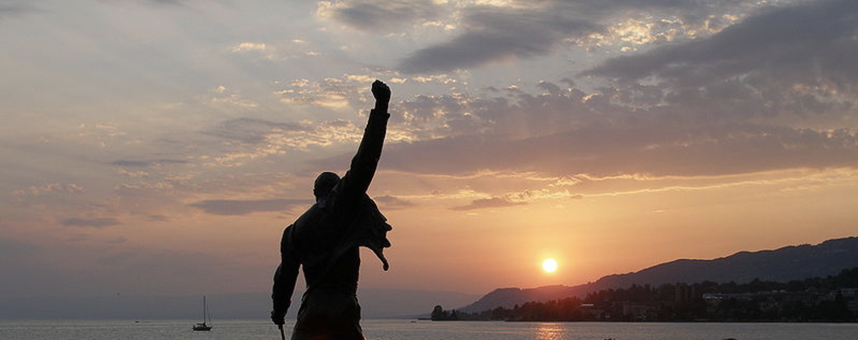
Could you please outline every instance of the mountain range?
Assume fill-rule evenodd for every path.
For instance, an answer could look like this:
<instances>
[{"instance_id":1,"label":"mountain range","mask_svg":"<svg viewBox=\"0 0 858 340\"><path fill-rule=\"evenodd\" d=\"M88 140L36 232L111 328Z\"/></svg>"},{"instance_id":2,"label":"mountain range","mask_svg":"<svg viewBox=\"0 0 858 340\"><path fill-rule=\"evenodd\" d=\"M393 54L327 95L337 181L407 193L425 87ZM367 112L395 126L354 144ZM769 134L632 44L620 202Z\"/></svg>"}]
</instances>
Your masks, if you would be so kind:
<instances>
[{"instance_id":1,"label":"mountain range","mask_svg":"<svg viewBox=\"0 0 858 340\"><path fill-rule=\"evenodd\" d=\"M844 269L858 267L858 237L851 237L830 240L814 245L806 244L753 252L742 251L726 257L709 260L682 259L657 265L632 273L609 275L601 278L595 282L574 286L559 285L525 289L515 288L503 288L494 290L473 303L458 309L467 312L478 312L499 307L510 308L517 304L533 301L544 301L560 299L573 296L584 297L588 293L611 288L623 288L633 285L653 285L683 283L695 283L707 281L722 283L730 282L743 283L756 279L782 282L837 274Z\"/></svg>"}]
</instances>

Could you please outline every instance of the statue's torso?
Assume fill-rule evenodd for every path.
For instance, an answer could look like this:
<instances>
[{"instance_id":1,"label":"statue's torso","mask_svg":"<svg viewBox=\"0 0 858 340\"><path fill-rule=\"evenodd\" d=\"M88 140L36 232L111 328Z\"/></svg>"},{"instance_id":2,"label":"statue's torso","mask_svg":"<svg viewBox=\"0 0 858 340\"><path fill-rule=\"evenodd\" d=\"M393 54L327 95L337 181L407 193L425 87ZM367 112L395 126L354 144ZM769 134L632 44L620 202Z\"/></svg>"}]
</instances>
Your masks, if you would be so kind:
<instances>
[{"instance_id":1,"label":"statue's torso","mask_svg":"<svg viewBox=\"0 0 858 340\"><path fill-rule=\"evenodd\" d=\"M352 292L356 291L359 274L360 260L358 247L350 247L344 250L338 248L343 241L348 225L354 218L348 209L340 209L322 204L315 204L294 223L292 246L299 258L308 286L331 288L341 288Z\"/></svg>"}]
</instances>

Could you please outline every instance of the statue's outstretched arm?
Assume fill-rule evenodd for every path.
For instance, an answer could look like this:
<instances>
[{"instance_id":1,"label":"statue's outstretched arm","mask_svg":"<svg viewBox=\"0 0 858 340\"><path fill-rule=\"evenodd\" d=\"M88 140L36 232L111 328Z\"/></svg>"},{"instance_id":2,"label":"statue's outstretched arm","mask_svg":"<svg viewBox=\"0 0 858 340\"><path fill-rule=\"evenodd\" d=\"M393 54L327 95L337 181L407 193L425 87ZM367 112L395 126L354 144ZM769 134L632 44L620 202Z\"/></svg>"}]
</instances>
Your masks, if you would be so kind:
<instances>
[{"instance_id":1,"label":"statue's outstretched arm","mask_svg":"<svg viewBox=\"0 0 858 340\"><path fill-rule=\"evenodd\" d=\"M366 192L374 176L381 154L386 133L387 123L390 116L387 112L391 95L389 87L381 81L376 80L372 85L372 93L376 100L375 107L370 113L367 125L357 153L352 160L350 168L337 188L337 199L343 199L354 202L360 199Z\"/></svg>"}]
</instances>

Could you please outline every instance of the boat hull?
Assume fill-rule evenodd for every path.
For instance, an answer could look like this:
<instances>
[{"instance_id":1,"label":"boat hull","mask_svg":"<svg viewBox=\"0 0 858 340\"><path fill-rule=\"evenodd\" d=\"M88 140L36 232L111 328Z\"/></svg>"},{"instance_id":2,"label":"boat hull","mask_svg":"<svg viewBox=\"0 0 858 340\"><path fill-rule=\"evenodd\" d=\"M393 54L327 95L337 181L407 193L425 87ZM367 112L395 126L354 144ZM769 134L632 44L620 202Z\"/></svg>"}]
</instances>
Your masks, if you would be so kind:
<instances>
[{"instance_id":1,"label":"boat hull","mask_svg":"<svg viewBox=\"0 0 858 340\"><path fill-rule=\"evenodd\" d=\"M201 325L194 325L193 328L194 331L210 331L212 328L212 326L205 325L199 324Z\"/></svg>"}]
</instances>

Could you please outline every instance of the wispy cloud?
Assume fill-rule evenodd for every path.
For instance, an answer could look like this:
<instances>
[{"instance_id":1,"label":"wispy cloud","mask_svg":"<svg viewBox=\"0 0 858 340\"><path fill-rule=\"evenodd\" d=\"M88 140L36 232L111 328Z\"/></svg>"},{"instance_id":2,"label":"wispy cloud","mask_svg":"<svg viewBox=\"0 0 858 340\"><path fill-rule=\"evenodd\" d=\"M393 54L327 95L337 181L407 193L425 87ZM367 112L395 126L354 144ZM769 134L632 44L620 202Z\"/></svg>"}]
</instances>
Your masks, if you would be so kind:
<instances>
[{"instance_id":1,"label":"wispy cloud","mask_svg":"<svg viewBox=\"0 0 858 340\"><path fill-rule=\"evenodd\" d=\"M414 203L411 202L404 199L389 195L385 195L372 198L383 208L386 209L399 209L406 208L414 206Z\"/></svg>"},{"instance_id":2,"label":"wispy cloud","mask_svg":"<svg viewBox=\"0 0 858 340\"><path fill-rule=\"evenodd\" d=\"M300 206L307 206L313 202L311 200L295 199L270 199L266 200L206 200L190 204L192 207L200 209L207 213L215 215L234 216L246 215L258 212L286 212Z\"/></svg>"},{"instance_id":3,"label":"wispy cloud","mask_svg":"<svg viewBox=\"0 0 858 340\"><path fill-rule=\"evenodd\" d=\"M344 143L357 143L362 135L362 131L350 121L341 119L320 122L304 121L289 123L278 123L265 120L248 118L226 120L214 128L201 132L204 134L230 141L220 150L220 154L205 158L212 159L216 165L232 167L244 165L248 161L276 155L282 155L292 151L304 151L313 146L329 146Z\"/></svg>"},{"instance_id":4,"label":"wispy cloud","mask_svg":"<svg viewBox=\"0 0 858 340\"><path fill-rule=\"evenodd\" d=\"M220 85L211 91L212 97L209 101L213 104L220 105L230 105L244 109L252 109L257 108L259 104L251 100L245 98L240 95L240 93L233 91L222 85Z\"/></svg>"},{"instance_id":5,"label":"wispy cloud","mask_svg":"<svg viewBox=\"0 0 858 340\"><path fill-rule=\"evenodd\" d=\"M123 167L149 167L161 165L174 164L185 164L189 162L184 160L168 159L155 159L153 160L117 160L110 163L110 164Z\"/></svg>"},{"instance_id":6,"label":"wispy cloud","mask_svg":"<svg viewBox=\"0 0 858 340\"><path fill-rule=\"evenodd\" d=\"M711 175L744 173L783 169L858 166L858 136L847 131L840 131L832 134L812 130L755 126L722 125L718 126L691 128L673 127L664 129L653 127L629 129L577 130L521 140L510 140L480 136L465 136L391 146L385 153L384 166L392 169L421 173L472 173L486 169L497 170L535 171L560 176L578 173L609 175L625 173L663 175Z\"/></svg>"},{"instance_id":7,"label":"wispy cloud","mask_svg":"<svg viewBox=\"0 0 858 340\"><path fill-rule=\"evenodd\" d=\"M249 118L237 118L224 121L212 128L202 132L205 134L245 143L260 143L265 141L265 135L275 131L291 132L310 131L311 127L297 123L279 123L261 119Z\"/></svg>"},{"instance_id":8,"label":"wispy cloud","mask_svg":"<svg viewBox=\"0 0 858 340\"><path fill-rule=\"evenodd\" d=\"M525 202L512 201L505 198L496 197L494 198L482 199L478 199L473 201L469 204L463 206L459 206L451 208L451 210L465 211L481 209L494 208L501 208L522 205L528 204Z\"/></svg>"},{"instance_id":9,"label":"wispy cloud","mask_svg":"<svg viewBox=\"0 0 858 340\"><path fill-rule=\"evenodd\" d=\"M517 206L529 204L533 202L545 200L559 201L570 199L581 199L584 195L571 193L567 190L558 190L550 188L550 184L548 188L537 189L533 190L529 189L523 191L509 192L499 195L486 198L481 198L473 200L469 204L462 206L457 206L450 209L462 211L489 208L501 208Z\"/></svg>"},{"instance_id":10,"label":"wispy cloud","mask_svg":"<svg viewBox=\"0 0 858 340\"><path fill-rule=\"evenodd\" d=\"M74 194L83 192L84 188L80 185L73 183L68 183L64 184L58 183L52 183L36 186L31 186L26 189L20 189L13 192L16 195L27 195L38 196L45 193L55 193Z\"/></svg>"},{"instance_id":11,"label":"wispy cloud","mask_svg":"<svg viewBox=\"0 0 858 340\"><path fill-rule=\"evenodd\" d=\"M260 43L244 42L239 44L232 48L232 52L239 53L243 52L262 51L266 51L269 47L264 43Z\"/></svg>"},{"instance_id":12,"label":"wispy cloud","mask_svg":"<svg viewBox=\"0 0 858 340\"><path fill-rule=\"evenodd\" d=\"M89 227L100 228L119 225L122 224L118 219L112 218L95 218L91 219L83 218L70 218L62 221L62 225L66 226L81 227Z\"/></svg>"}]
</instances>

